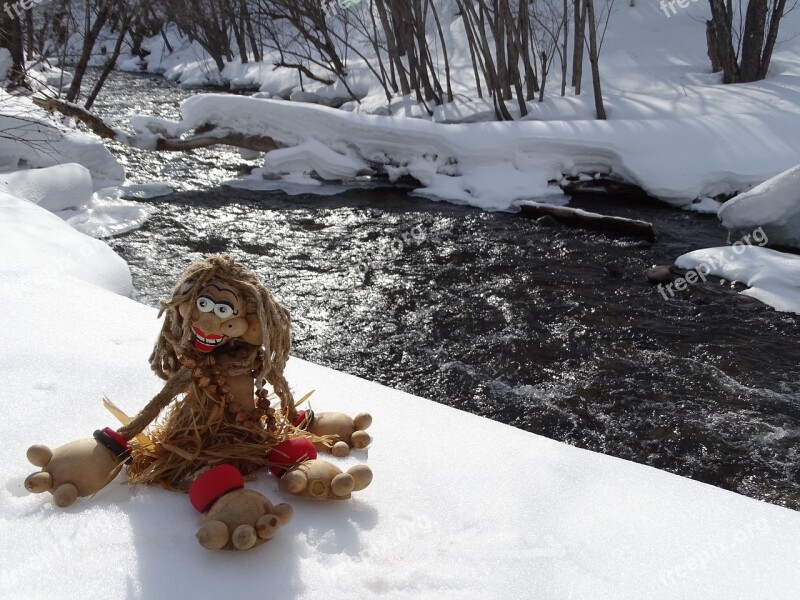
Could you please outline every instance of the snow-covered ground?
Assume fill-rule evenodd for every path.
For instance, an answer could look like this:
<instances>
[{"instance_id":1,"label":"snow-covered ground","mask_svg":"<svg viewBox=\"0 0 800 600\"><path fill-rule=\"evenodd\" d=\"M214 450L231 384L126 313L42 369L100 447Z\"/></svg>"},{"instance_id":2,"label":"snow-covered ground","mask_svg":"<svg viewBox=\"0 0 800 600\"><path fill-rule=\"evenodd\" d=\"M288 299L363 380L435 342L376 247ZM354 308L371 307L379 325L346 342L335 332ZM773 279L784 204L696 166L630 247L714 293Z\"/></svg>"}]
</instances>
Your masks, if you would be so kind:
<instances>
[{"instance_id":1,"label":"snow-covered ground","mask_svg":"<svg viewBox=\"0 0 800 600\"><path fill-rule=\"evenodd\" d=\"M130 274L124 262L101 242L84 236L42 207L0 191L0 231L5 247L0 269L0 300L6 311L0 369L4 375L5 416L0 422L0 564L4 564L0 598L90 598L222 597L329 598L335 596L366 598L609 598L794 599L800 582L800 514L627 461L578 449L296 359L289 361L288 379L299 393L315 388L314 408L373 413L373 446L344 462L367 461L375 473L375 482L350 501L321 503L284 497L272 476L264 474L248 486L295 507L295 520L267 545L247 553L206 552L193 538L199 518L184 495L146 487L132 489L117 480L100 493L65 510L55 508L48 496L28 495L22 481L33 469L24 458L30 443L61 444L115 422L100 403L105 394L128 413L135 413L161 386L146 362L159 326L155 310L130 300Z\"/></svg>"},{"instance_id":2,"label":"snow-covered ground","mask_svg":"<svg viewBox=\"0 0 800 600\"><path fill-rule=\"evenodd\" d=\"M27 98L9 95L0 89L0 172L8 172L20 169L42 168L67 163L77 163L88 169L96 188L108 185L120 184L125 179L125 170L97 136L81 132L57 122L36 106Z\"/></svg>"},{"instance_id":3,"label":"snow-covered ground","mask_svg":"<svg viewBox=\"0 0 800 600\"><path fill-rule=\"evenodd\" d=\"M695 198L731 192L764 180L792 164L786 158L800 155L800 118L777 112L754 115L718 115L671 120L552 121L494 122L443 125L420 119L403 119L349 112L317 105L221 94L198 94L183 102L181 123L138 117L132 121L139 130L177 134L208 123L224 130L271 137L288 148L267 153L263 170L256 177L290 176L292 183L313 172L323 179L339 180L366 172L369 164L380 164L392 176L411 175L422 184L416 194L469 204L488 210L513 210L522 200L548 198L563 202L567 199L554 183L567 174L603 172L637 184L652 195L676 205L690 204ZM754 153L755 137L771 140ZM718 133L709 137L708 129Z\"/></svg>"},{"instance_id":4,"label":"snow-covered ground","mask_svg":"<svg viewBox=\"0 0 800 600\"><path fill-rule=\"evenodd\" d=\"M559 97L552 73L545 102L530 102L526 122L448 126L427 122L410 122L406 117L423 115L423 110L408 98L395 98L388 106L384 94L363 64L350 56L348 83L360 97L360 103L348 102L338 111L273 102L253 104L242 98L200 100L184 106L184 118L199 124L204 116L244 131L270 134L298 149L269 153L262 175L286 177L294 186L312 174L334 179L359 170L362 160L381 158L395 168L394 175L409 174L421 181L420 194L495 210L513 209L520 200L560 197L556 184L568 175L601 173L637 184L654 196L677 206L689 206L698 199L707 207L709 197L743 192L794 165L800 160L800 71L800 10L786 15L767 81L723 87L720 74L711 75L705 44L705 23L709 9L706 3L694 3L667 19L658 3L616 4L603 43L601 66L609 122L595 121L588 65L584 70L584 94ZM261 63L229 64L221 75L197 45L172 35L175 51L167 54L160 36L149 41L148 69L192 86L222 81L261 89L258 98L278 97L324 104L343 94L340 81L331 86L306 82L301 91L296 71L271 66L276 57L268 55ZM443 5L456 96L456 103L438 108L432 121L452 123L482 120L494 117L489 102L473 98L471 69L463 29L449 8ZM122 62L127 69L139 68L138 58ZM368 116L364 113L397 116L399 120ZM329 153L345 154L349 161ZM551 72L559 73L557 61Z\"/></svg>"}]
</instances>

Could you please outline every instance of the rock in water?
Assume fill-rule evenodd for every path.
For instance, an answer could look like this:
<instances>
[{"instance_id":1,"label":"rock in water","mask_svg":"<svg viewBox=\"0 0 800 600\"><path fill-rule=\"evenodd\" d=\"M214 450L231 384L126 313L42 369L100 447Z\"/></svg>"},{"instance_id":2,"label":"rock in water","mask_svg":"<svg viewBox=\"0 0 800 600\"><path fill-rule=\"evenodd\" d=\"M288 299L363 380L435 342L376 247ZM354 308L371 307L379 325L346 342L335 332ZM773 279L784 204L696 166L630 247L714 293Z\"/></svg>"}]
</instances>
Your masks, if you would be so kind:
<instances>
[{"instance_id":1,"label":"rock in water","mask_svg":"<svg viewBox=\"0 0 800 600\"><path fill-rule=\"evenodd\" d=\"M605 264L605 270L608 275L612 277L622 277L624 273L622 266L618 263L614 261L611 261Z\"/></svg>"},{"instance_id":2,"label":"rock in water","mask_svg":"<svg viewBox=\"0 0 800 600\"><path fill-rule=\"evenodd\" d=\"M655 266L646 272L646 277L651 284L668 283L672 281L673 275L671 268L665 264L660 266Z\"/></svg>"}]
</instances>

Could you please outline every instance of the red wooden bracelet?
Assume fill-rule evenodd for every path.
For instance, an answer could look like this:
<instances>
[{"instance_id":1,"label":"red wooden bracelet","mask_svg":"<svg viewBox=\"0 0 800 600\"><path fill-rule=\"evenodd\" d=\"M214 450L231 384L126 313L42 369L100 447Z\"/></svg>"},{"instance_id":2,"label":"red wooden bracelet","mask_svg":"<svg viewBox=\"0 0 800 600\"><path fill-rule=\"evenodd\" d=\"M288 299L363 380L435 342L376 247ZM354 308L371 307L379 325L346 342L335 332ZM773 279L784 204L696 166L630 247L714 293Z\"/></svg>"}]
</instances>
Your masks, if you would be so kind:
<instances>
[{"instance_id":1,"label":"red wooden bracelet","mask_svg":"<svg viewBox=\"0 0 800 600\"><path fill-rule=\"evenodd\" d=\"M199 476L191 485L189 489L189 499L195 509L202 513L210 509L214 502L226 493L244 487L244 480L239 470L232 466L224 464L213 468Z\"/></svg>"}]
</instances>

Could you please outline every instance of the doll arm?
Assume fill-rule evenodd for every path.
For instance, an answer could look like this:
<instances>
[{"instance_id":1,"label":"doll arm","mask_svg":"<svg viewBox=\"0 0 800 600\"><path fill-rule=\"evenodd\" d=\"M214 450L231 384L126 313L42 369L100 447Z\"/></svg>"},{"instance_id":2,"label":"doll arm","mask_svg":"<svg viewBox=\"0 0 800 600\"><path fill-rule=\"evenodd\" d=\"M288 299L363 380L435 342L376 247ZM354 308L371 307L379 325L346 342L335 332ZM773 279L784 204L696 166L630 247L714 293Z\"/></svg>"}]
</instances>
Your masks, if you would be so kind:
<instances>
[{"instance_id":1,"label":"doll arm","mask_svg":"<svg viewBox=\"0 0 800 600\"><path fill-rule=\"evenodd\" d=\"M183 368L166 383L164 387L130 423L115 431L110 428L96 431L93 438L74 441L52 450L45 445L35 445L28 448L27 457L30 462L41 469L27 477L24 484L28 491L34 493L52 492L55 505L68 508L77 498L91 496L112 481L130 456L128 441L144 430L158 415L161 410L179 393L185 390L191 380L191 373Z\"/></svg>"},{"instance_id":2,"label":"doll arm","mask_svg":"<svg viewBox=\"0 0 800 600\"><path fill-rule=\"evenodd\" d=\"M117 474L130 455L130 450L125 439L110 428L95 431L93 438L74 441L52 450L42 445L35 445L28 448L27 456L30 462L42 470L27 477L24 485L29 492L36 493L51 492L56 506L68 507L78 498L92 495L107 485Z\"/></svg>"}]
</instances>

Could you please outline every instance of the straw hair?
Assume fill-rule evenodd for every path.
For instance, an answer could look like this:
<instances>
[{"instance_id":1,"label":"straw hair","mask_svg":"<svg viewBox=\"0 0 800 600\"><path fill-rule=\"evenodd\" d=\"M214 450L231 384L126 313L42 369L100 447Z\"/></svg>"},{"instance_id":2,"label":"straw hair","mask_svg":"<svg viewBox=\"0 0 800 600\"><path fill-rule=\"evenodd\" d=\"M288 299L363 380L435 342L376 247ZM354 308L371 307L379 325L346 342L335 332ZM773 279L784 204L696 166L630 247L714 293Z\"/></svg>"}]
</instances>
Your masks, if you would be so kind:
<instances>
[{"instance_id":1,"label":"straw hair","mask_svg":"<svg viewBox=\"0 0 800 600\"><path fill-rule=\"evenodd\" d=\"M246 311L248 315L256 314L261 327L262 346L255 346L240 340L231 341L225 349L227 354L236 357L229 369L229 375L248 373L255 367L260 354L264 358L255 375L256 390L262 390L266 379L280 399L282 409L290 421L296 417L296 410L290 389L283 373L291 348L291 319L288 311L275 300L253 272L227 255L211 257L190 266L175 287L169 300L162 301L159 316L165 315L164 324L150 359L152 369L162 378L168 380L180 371L179 356L193 355L191 323L181 317L178 307L185 302L190 302L193 307L201 290L212 280L216 279L236 287L245 295Z\"/></svg>"},{"instance_id":2,"label":"straw hair","mask_svg":"<svg viewBox=\"0 0 800 600\"><path fill-rule=\"evenodd\" d=\"M204 468L224 462L236 466L245 476L268 464L265 455L274 445L290 437L315 437L292 426L297 416L295 404L283 371L289 355L291 322L288 311L276 302L254 273L229 256L214 256L193 264L184 273L168 300L162 301L159 316L164 316L164 323L150 358L151 367L166 383L162 391L129 423L118 431L129 442L133 453L128 472L130 483L158 483L172 489L185 489L192 477ZM243 296L247 316L256 317L261 330L262 345L253 345L240 338L232 340L212 353L201 353L194 348L191 323L180 315L179 307L187 302L194 306L200 293L212 279L229 285ZM240 410L227 384L227 377L244 374L253 376L255 384L256 409L246 414ZM272 409L264 386L267 381L280 401L280 410ZM159 415L179 394L184 394L158 422ZM144 442L136 436L152 424L151 430ZM224 369L217 362L221 356L225 356Z\"/></svg>"}]
</instances>

